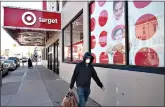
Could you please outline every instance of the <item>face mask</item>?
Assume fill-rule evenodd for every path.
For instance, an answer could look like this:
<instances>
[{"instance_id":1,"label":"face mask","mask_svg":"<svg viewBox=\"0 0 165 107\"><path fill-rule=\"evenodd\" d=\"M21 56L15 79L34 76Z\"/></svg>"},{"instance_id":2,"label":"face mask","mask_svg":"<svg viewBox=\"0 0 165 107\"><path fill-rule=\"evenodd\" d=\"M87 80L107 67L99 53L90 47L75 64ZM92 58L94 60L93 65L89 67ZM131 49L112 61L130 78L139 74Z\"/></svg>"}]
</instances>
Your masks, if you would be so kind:
<instances>
[{"instance_id":1,"label":"face mask","mask_svg":"<svg viewBox=\"0 0 165 107\"><path fill-rule=\"evenodd\" d=\"M90 63L90 59L86 59L86 62L87 64Z\"/></svg>"}]
</instances>

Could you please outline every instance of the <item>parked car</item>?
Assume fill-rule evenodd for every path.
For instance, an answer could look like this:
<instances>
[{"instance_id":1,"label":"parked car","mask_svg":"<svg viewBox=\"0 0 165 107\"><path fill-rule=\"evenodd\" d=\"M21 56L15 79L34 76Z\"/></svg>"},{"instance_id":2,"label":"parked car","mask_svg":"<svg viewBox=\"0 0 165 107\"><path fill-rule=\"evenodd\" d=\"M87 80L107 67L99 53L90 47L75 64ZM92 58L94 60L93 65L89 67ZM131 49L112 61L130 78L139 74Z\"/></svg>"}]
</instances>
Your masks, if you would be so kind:
<instances>
[{"instance_id":1,"label":"parked car","mask_svg":"<svg viewBox=\"0 0 165 107\"><path fill-rule=\"evenodd\" d=\"M18 68L19 66L20 68L20 62L19 58L15 57L9 57L8 60L14 60Z\"/></svg>"},{"instance_id":2,"label":"parked car","mask_svg":"<svg viewBox=\"0 0 165 107\"><path fill-rule=\"evenodd\" d=\"M5 57L0 56L0 59L5 60Z\"/></svg>"},{"instance_id":3,"label":"parked car","mask_svg":"<svg viewBox=\"0 0 165 107\"><path fill-rule=\"evenodd\" d=\"M4 68L4 64L1 60L0 64L0 68L1 76L7 75L8 73L8 69L6 68Z\"/></svg>"},{"instance_id":4,"label":"parked car","mask_svg":"<svg viewBox=\"0 0 165 107\"><path fill-rule=\"evenodd\" d=\"M29 60L28 59L24 57L23 59L22 57L22 62L25 63Z\"/></svg>"},{"instance_id":5,"label":"parked car","mask_svg":"<svg viewBox=\"0 0 165 107\"><path fill-rule=\"evenodd\" d=\"M0 60L3 62L5 59L5 57L0 56Z\"/></svg>"},{"instance_id":6,"label":"parked car","mask_svg":"<svg viewBox=\"0 0 165 107\"><path fill-rule=\"evenodd\" d=\"M10 70L14 70L18 67L17 66L14 60L5 60L3 64L3 67L8 69Z\"/></svg>"}]
</instances>

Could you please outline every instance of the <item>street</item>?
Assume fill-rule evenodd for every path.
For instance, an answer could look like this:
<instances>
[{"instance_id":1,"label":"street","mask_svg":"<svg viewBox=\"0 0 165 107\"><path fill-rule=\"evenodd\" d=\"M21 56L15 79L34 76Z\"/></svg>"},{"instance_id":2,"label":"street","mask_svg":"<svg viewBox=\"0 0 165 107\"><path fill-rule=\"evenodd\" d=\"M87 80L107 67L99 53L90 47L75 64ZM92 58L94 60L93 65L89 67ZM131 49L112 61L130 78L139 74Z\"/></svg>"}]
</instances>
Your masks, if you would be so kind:
<instances>
[{"instance_id":1,"label":"street","mask_svg":"<svg viewBox=\"0 0 165 107\"><path fill-rule=\"evenodd\" d=\"M68 91L69 84L63 80L59 78L56 74L52 73L52 72L41 65L34 65L33 69L28 69L26 65L23 66L25 67L20 67L16 70L15 71L11 71L7 76L3 77L2 81L1 94L1 106L60 106L63 99L67 93ZM96 103L91 99L89 99L88 103L87 101L87 106L100 106Z\"/></svg>"}]
</instances>

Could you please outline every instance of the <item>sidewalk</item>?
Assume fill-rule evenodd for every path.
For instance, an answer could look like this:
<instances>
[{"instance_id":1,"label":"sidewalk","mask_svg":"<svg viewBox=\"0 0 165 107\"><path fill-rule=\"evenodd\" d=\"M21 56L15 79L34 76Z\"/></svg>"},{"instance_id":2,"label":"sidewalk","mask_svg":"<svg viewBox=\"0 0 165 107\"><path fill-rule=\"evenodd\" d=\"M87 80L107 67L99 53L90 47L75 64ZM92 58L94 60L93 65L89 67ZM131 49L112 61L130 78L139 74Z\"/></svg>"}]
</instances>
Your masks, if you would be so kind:
<instances>
[{"instance_id":1,"label":"sidewalk","mask_svg":"<svg viewBox=\"0 0 165 107\"><path fill-rule=\"evenodd\" d=\"M27 69L27 67L21 67L17 70L16 71L12 71L8 76L3 78L2 82L1 93L1 106L60 106L61 102L68 91L69 84L60 78L55 74L50 71L43 66L41 65L37 65L39 66L34 66L34 68L32 69ZM87 106L99 106L98 104L91 99L89 99L88 103L87 101Z\"/></svg>"}]
</instances>

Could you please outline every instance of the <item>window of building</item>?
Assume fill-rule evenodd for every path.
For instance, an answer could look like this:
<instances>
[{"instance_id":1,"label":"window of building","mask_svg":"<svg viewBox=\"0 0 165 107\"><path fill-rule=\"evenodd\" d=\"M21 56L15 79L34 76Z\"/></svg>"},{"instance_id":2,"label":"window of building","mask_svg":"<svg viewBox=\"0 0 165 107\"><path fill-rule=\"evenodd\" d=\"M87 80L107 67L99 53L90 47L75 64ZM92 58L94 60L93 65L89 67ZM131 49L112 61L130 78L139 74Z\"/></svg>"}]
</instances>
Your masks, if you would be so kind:
<instances>
[{"instance_id":1,"label":"window of building","mask_svg":"<svg viewBox=\"0 0 165 107\"><path fill-rule=\"evenodd\" d=\"M76 17L76 18L73 19L63 31L63 37L64 51L63 49L64 53L63 56L64 62L78 62L82 61L83 57L83 15L81 11Z\"/></svg>"},{"instance_id":2,"label":"window of building","mask_svg":"<svg viewBox=\"0 0 165 107\"><path fill-rule=\"evenodd\" d=\"M164 66L164 3L162 2L145 1L139 2L136 1L132 2L115 1L111 2L101 1L96 2L92 1L89 6L90 17L89 21L90 35L90 51L94 57L94 61L95 65L109 66L110 65L122 65L122 66L126 65L131 67L135 67L146 68L148 69L152 67L161 71ZM156 7L159 6L159 8Z\"/></svg>"},{"instance_id":3,"label":"window of building","mask_svg":"<svg viewBox=\"0 0 165 107\"><path fill-rule=\"evenodd\" d=\"M57 8L56 3L56 2L51 2L51 11L56 11L56 6Z\"/></svg>"},{"instance_id":4,"label":"window of building","mask_svg":"<svg viewBox=\"0 0 165 107\"><path fill-rule=\"evenodd\" d=\"M144 2L144 5L140 6L139 4L138 6L138 2L128 2L128 13L130 17L129 18L129 37L130 41L132 41L130 50L129 55L129 63L130 65L145 66L160 67L164 67L164 3L160 2L154 2L148 1L150 2ZM159 8L156 7L159 6ZM162 39L162 41L159 40ZM138 43L141 42L141 44Z\"/></svg>"},{"instance_id":5,"label":"window of building","mask_svg":"<svg viewBox=\"0 0 165 107\"><path fill-rule=\"evenodd\" d=\"M83 15L81 14L76 20L72 22L72 47L73 51L72 56L74 62L78 62L82 60L83 58L82 53L83 55Z\"/></svg>"},{"instance_id":6,"label":"window of building","mask_svg":"<svg viewBox=\"0 0 165 107\"><path fill-rule=\"evenodd\" d=\"M66 62L70 62L71 60L71 26L70 25L68 26L64 29L64 39L63 37L64 41L64 61Z\"/></svg>"},{"instance_id":7,"label":"window of building","mask_svg":"<svg viewBox=\"0 0 165 107\"><path fill-rule=\"evenodd\" d=\"M49 46L49 52L52 52L52 46Z\"/></svg>"},{"instance_id":8,"label":"window of building","mask_svg":"<svg viewBox=\"0 0 165 107\"><path fill-rule=\"evenodd\" d=\"M90 28L91 48L91 52L95 59L93 63L108 64L117 64L122 65L126 64L125 51L125 12L124 10L125 2L120 1L108 2L103 2L99 1L101 2L92 2L90 5ZM101 7L99 8L94 8L96 7ZM105 8L100 8L103 7Z\"/></svg>"}]
</instances>

